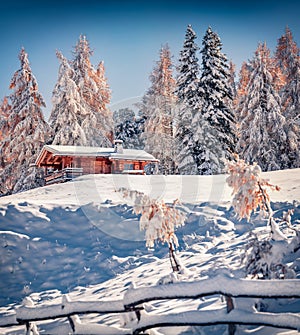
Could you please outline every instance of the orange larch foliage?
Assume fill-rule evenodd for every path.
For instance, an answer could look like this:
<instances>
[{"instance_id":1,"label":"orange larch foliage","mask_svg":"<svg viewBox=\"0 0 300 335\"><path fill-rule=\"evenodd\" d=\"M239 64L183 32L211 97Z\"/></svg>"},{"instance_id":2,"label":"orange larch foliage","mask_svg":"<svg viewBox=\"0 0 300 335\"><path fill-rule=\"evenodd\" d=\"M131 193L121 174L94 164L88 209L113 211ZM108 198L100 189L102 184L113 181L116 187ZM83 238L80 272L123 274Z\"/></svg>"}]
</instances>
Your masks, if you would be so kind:
<instances>
[{"instance_id":1,"label":"orange larch foliage","mask_svg":"<svg viewBox=\"0 0 300 335\"><path fill-rule=\"evenodd\" d=\"M252 212L259 208L271 216L270 197L267 189L279 191L280 189L278 186L270 184L268 180L261 178L261 168L256 164L251 165L246 163L244 160L240 159L236 156L236 161L228 162L228 171L229 175L227 179L228 185L233 188L232 194L234 195L232 203L236 213L240 219L245 218L249 220Z\"/></svg>"},{"instance_id":2,"label":"orange larch foliage","mask_svg":"<svg viewBox=\"0 0 300 335\"><path fill-rule=\"evenodd\" d=\"M237 91L238 95L239 96L243 96L247 95L247 88L250 78L249 64L248 64L245 62L243 62L239 74L239 83Z\"/></svg>"}]
</instances>

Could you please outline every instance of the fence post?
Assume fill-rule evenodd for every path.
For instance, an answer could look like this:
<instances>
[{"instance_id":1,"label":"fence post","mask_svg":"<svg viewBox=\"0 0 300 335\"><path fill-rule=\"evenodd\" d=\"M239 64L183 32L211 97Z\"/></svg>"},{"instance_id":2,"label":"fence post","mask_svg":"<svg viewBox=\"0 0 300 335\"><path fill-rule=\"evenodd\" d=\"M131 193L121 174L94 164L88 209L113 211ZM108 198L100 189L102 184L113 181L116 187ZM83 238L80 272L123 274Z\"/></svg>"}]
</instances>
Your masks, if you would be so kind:
<instances>
[{"instance_id":1,"label":"fence post","mask_svg":"<svg viewBox=\"0 0 300 335\"><path fill-rule=\"evenodd\" d=\"M228 295L225 296L226 301L227 313L229 313L234 309L234 305L232 297ZM236 330L236 325L232 323L231 323L229 324L228 325L228 335L234 335Z\"/></svg>"},{"instance_id":2,"label":"fence post","mask_svg":"<svg viewBox=\"0 0 300 335\"><path fill-rule=\"evenodd\" d=\"M33 322L27 321L25 322L26 330L25 335L39 335L38 329L35 323ZM22 302L22 305L26 307L34 307L34 303L32 299L29 297L25 297Z\"/></svg>"},{"instance_id":3,"label":"fence post","mask_svg":"<svg viewBox=\"0 0 300 335\"><path fill-rule=\"evenodd\" d=\"M77 332L76 331L76 323L75 319L76 315L74 316L75 317L69 315L67 318L68 320L73 333ZM70 301L71 303L71 299L68 294L64 294L62 297L62 308L63 310Z\"/></svg>"}]
</instances>

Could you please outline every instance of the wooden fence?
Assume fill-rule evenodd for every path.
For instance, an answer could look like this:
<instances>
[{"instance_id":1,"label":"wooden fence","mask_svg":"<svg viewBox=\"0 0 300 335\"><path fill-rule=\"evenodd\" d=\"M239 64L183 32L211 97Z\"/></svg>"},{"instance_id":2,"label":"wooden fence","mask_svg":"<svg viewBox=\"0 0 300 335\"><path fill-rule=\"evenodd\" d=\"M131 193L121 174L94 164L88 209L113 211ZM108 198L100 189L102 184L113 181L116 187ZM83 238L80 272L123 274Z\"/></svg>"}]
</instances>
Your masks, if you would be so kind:
<instances>
[{"instance_id":1,"label":"wooden fence","mask_svg":"<svg viewBox=\"0 0 300 335\"><path fill-rule=\"evenodd\" d=\"M256 311L251 305L247 310L240 310L235 304L235 298L268 298L272 299L287 298L300 299L300 280L295 279L287 280L256 280L236 279L224 276L217 276L213 278L208 278L193 282L181 282L165 285L137 288L129 288L122 299L109 301L71 301L67 295L63 295L61 303L36 306L27 298L22 306L15 309L14 313L7 315L0 315L0 327L7 327L19 325L25 325L27 335L39 333L36 322L66 317L69 321L69 328L73 334L132 334L136 335L149 329L158 327L193 326L202 326L222 324L228 324L228 334L233 335L235 331L236 325L261 325L300 331L300 313L273 313ZM176 299L196 299L213 295L221 295L225 297L226 304L223 309L213 310L194 310L178 313L159 313L159 309L149 313L144 310L143 303L160 300L165 301ZM93 313L101 314L120 313L130 313L132 321L123 327L115 327L98 324L85 324L80 322L79 315Z\"/></svg>"}]
</instances>

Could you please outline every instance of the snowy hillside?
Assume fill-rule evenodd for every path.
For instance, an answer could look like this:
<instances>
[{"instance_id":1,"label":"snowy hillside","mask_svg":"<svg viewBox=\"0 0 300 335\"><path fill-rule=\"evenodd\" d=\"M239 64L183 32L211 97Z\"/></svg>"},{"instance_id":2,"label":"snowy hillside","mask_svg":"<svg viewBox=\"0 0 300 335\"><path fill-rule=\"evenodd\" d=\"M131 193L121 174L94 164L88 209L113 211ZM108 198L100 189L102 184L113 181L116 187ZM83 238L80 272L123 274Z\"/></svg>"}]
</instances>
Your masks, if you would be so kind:
<instances>
[{"instance_id":1,"label":"snowy hillside","mask_svg":"<svg viewBox=\"0 0 300 335\"><path fill-rule=\"evenodd\" d=\"M71 299L107 299L121 297L132 281L139 286L145 286L156 283L171 272L166 245L157 244L153 250L146 250L143 232L139 231L138 216L133 213L132 208L117 190L123 187L144 192L152 198L158 198L170 202L176 199L180 200L179 208L183 209L187 214L186 224L176 232L179 239L178 257L186 268L185 279L192 280L223 273L232 273L239 277L243 277L241 266L241 253L247 241L249 231L254 229L264 235L267 230L265 220L256 215L250 223L238 221L230 205L231 190L225 183L226 176L139 176L117 175L90 175L81 177L72 182L44 187L0 198L0 238L1 244L0 263L0 304L2 312L21 302L22 298L30 294L35 301L55 299L62 293L70 293ZM293 224L300 226L300 169L263 173L263 178L269 178L272 184L280 185L281 191L271 193L272 206L277 219L282 217L283 211L294 208ZM207 333L195 327L175 330L165 330L162 334L222 334L225 326L211 327ZM201 299L197 302L198 308L210 309L210 306L220 304L219 298ZM293 334L298 332L270 329L258 327L256 334ZM119 321L115 319L105 319L108 324L115 324ZM165 304L160 307L167 312L171 307ZM282 228L286 234L293 235L284 225ZM300 276L299 259L295 271ZM186 303L186 309L189 309L194 303ZM299 302L292 310L300 310ZM285 310L278 302L278 310ZM93 315L93 322L98 320Z\"/></svg>"}]
</instances>

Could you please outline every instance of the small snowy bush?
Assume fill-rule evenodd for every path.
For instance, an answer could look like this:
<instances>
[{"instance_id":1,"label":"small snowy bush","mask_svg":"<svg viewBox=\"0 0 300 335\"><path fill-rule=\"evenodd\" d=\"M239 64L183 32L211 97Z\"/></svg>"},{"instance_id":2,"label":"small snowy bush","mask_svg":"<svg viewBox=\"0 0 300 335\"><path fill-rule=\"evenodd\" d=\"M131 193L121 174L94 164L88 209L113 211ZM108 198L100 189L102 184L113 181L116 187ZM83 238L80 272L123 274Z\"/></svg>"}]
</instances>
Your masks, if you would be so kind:
<instances>
[{"instance_id":1,"label":"small snowy bush","mask_svg":"<svg viewBox=\"0 0 300 335\"><path fill-rule=\"evenodd\" d=\"M177 200L174 201L172 205L168 205L162 200L151 199L148 195L138 191L125 189L123 188L118 191L122 192L124 197L133 200L133 209L136 214L140 214L140 230L145 230L146 247L154 248L154 242L157 240L163 243L168 243L170 255L170 260L174 271L180 271L180 266L174 254L174 247L178 247L178 240L175 233L175 229L183 225L186 218L186 214L180 210L176 208Z\"/></svg>"},{"instance_id":2,"label":"small snowy bush","mask_svg":"<svg viewBox=\"0 0 300 335\"><path fill-rule=\"evenodd\" d=\"M280 191L279 187L271 184L265 179L261 179L261 168L255 163L252 165L247 164L244 160L240 159L236 156L236 161L228 162L228 170L229 176L226 180L229 186L233 188L232 194L234 195L232 202L235 211L240 219L245 218L249 221L252 212L259 208L264 212L268 212L270 216L272 213L270 202L270 198L267 189Z\"/></svg>"},{"instance_id":3,"label":"small snowy bush","mask_svg":"<svg viewBox=\"0 0 300 335\"><path fill-rule=\"evenodd\" d=\"M290 252L289 244L284 241L274 241L269 238L261 240L259 240L256 234L252 233L251 236L250 241L247 243L243 257L243 261L245 265L246 274L252 278L259 279L287 279L295 277L295 272L285 264L284 264L283 260L284 256Z\"/></svg>"},{"instance_id":4,"label":"small snowy bush","mask_svg":"<svg viewBox=\"0 0 300 335\"><path fill-rule=\"evenodd\" d=\"M266 238L261 240L255 233L251 233L251 238L249 242L246 246L242 260L245 265L246 275L258 279L282 279L295 277L295 272L284 264L284 257L289 254L294 253L297 247L299 233L291 225L291 217L293 211L284 212L283 220L290 228L296 231L296 236L290 243L288 239L281 231L273 216L268 189L280 191L280 188L271 184L265 179L261 178L261 168L256 164L251 165L236 157L236 161L228 163L228 168L229 176L227 180L228 185L233 188L233 196L232 204L236 213L240 219L245 218L249 221L252 213L258 208L268 215L268 222L270 230L270 235Z\"/></svg>"}]
</instances>

